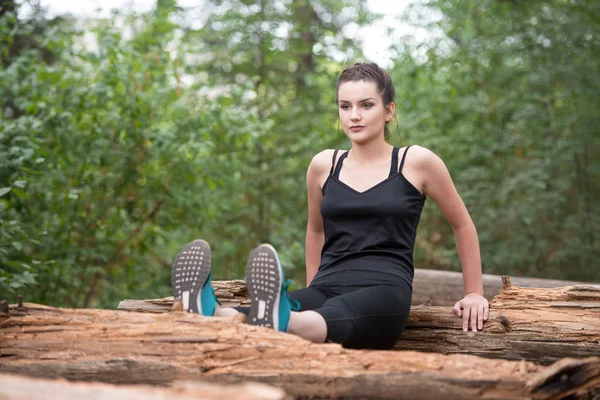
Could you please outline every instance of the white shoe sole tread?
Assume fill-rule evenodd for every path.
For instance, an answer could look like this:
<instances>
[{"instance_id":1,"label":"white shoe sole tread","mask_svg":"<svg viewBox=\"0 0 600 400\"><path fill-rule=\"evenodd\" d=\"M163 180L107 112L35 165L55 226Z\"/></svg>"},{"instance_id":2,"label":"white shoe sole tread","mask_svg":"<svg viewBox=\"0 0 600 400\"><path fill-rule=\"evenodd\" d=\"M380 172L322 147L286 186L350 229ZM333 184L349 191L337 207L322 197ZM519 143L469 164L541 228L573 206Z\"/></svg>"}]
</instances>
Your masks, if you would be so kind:
<instances>
[{"instance_id":1,"label":"white shoe sole tread","mask_svg":"<svg viewBox=\"0 0 600 400\"><path fill-rule=\"evenodd\" d=\"M256 248L250 255L246 267L246 282L251 302L251 306L247 321L250 324L268 327L279 330L279 307L280 293L282 282L282 271L276 251L272 246L264 244Z\"/></svg>"},{"instance_id":2,"label":"white shoe sole tread","mask_svg":"<svg viewBox=\"0 0 600 400\"><path fill-rule=\"evenodd\" d=\"M184 247L177 256L173 262L171 272L171 281L175 299L183 300L184 310L195 313L202 314L202 308L200 298L200 293L207 279L210 272L211 254L210 247L206 241L202 240L195 240Z\"/></svg>"}]
</instances>

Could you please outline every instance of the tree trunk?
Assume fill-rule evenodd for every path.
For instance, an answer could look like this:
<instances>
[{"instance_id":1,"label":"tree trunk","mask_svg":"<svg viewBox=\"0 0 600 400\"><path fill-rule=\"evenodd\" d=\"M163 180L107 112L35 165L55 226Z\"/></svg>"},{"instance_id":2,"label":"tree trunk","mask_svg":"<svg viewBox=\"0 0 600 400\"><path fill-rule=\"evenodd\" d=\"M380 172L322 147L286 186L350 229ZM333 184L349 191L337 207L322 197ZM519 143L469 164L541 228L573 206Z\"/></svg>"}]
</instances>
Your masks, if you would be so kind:
<instances>
[{"instance_id":1,"label":"tree trunk","mask_svg":"<svg viewBox=\"0 0 600 400\"><path fill-rule=\"evenodd\" d=\"M49 398L55 398L63 400L104 400L108 399L115 400L164 400L168 399L189 400L230 400L234 399L263 400L284 400L287 395L280 389L257 383L246 383L239 385L230 385L226 386L192 381L179 381L174 383L171 388L161 388L145 385L112 385L101 383L75 383L62 380L52 380L38 379L6 374L0 374L0 398L15 400L45 400Z\"/></svg>"},{"instance_id":2,"label":"tree trunk","mask_svg":"<svg viewBox=\"0 0 600 400\"><path fill-rule=\"evenodd\" d=\"M481 333L466 333L461 330L462 322L452 311L451 306L413 306L406 330L396 346L396 350L412 350L447 354L460 353L513 360L524 359L538 363L547 364L566 357L600 356L600 286L584 285L556 288L521 288L508 284L491 302L489 319ZM250 305L244 281L214 281L215 292L225 306ZM120 303L118 308L124 310L164 312L169 310L172 304L172 298L145 301L127 300Z\"/></svg>"},{"instance_id":3,"label":"tree trunk","mask_svg":"<svg viewBox=\"0 0 600 400\"><path fill-rule=\"evenodd\" d=\"M0 372L25 374L33 377L62 378L113 383L169 385L176 380L201 380L225 383L259 381L281 387L291 395L311 397L403 399L560 398L572 395L576 398L590 398L600 383L600 358L592 357L580 360L564 359L546 368L524 361L491 360L469 355L451 355L429 354L407 351L369 351L349 350L335 344L314 344L295 336L222 318L206 318L199 315L179 312L156 314L91 309L71 310L25 304L24 307L10 307L9 312L0 314Z\"/></svg>"}]
</instances>

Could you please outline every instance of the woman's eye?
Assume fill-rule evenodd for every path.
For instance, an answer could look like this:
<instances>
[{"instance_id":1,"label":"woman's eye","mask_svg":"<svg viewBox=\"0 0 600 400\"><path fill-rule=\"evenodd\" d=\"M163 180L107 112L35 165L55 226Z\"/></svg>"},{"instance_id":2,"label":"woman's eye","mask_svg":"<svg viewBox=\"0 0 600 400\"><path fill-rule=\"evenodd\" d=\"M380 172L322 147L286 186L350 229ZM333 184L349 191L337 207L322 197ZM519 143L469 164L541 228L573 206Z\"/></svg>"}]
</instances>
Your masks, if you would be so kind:
<instances>
[{"instance_id":1,"label":"woman's eye","mask_svg":"<svg viewBox=\"0 0 600 400\"><path fill-rule=\"evenodd\" d=\"M341 105L340 108L344 110L346 110L350 107L347 105Z\"/></svg>"},{"instance_id":2,"label":"woman's eye","mask_svg":"<svg viewBox=\"0 0 600 400\"><path fill-rule=\"evenodd\" d=\"M373 105L374 104L368 103L364 103L363 106L365 108L371 108Z\"/></svg>"}]
</instances>

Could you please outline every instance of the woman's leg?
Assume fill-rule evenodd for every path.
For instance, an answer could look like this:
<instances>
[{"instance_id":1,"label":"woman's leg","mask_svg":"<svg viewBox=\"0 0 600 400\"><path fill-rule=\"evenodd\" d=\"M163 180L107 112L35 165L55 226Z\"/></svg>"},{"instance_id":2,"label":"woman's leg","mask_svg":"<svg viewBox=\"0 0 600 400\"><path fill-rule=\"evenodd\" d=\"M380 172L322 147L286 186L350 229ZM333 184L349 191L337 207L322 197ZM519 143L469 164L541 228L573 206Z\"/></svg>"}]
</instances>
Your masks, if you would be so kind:
<instances>
[{"instance_id":1,"label":"woman's leg","mask_svg":"<svg viewBox=\"0 0 600 400\"><path fill-rule=\"evenodd\" d=\"M316 312L312 311L292 312L290 316L290 320L287 332L293 334L297 335L316 343L322 343L325 341L327 334L327 326L323 316ZM237 318L243 315L247 316L247 313L241 312L234 308L226 307L217 307L214 316L219 317L232 318ZM245 309L249 311L249 307ZM289 294L291 296L293 292Z\"/></svg>"},{"instance_id":2,"label":"woman's leg","mask_svg":"<svg viewBox=\"0 0 600 400\"><path fill-rule=\"evenodd\" d=\"M323 316L317 312L313 311L305 311L301 312L291 312L290 321L287 333L294 334L315 343L324 343L327 337L328 330L327 329L327 324Z\"/></svg>"},{"instance_id":3,"label":"woman's leg","mask_svg":"<svg viewBox=\"0 0 600 400\"><path fill-rule=\"evenodd\" d=\"M327 340L341 344L346 348L369 349L389 349L393 348L403 331L409 316L411 300L411 292L410 287L381 285L361 288L328 300L323 306L314 311L322 316L327 326Z\"/></svg>"},{"instance_id":4,"label":"woman's leg","mask_svg":"<svg viewBox=\"0 0 600 400\"><path fill-rule=\"evenodd\" d=\"M309 311L321 307L334 293L318 286L313 286L293 291L288 293L289 298L295 300L299 305L299 312L291 311L289 326L287 332L298 335L314 342L324 342L326 335L326 325L324 320L320 314ZM223 309L217 308L216 316L234 316L237 314L243 314L248 315L250 311L250 307L237 307L234 309Z\"/></svg>"},{"instance_id":5,"label":"woman's leg","mask_svg":"<svg viewBox=\"0 0 600 400\"><path fill-rule=\"evenodd\" d=\"M242 314L237 309L229 307L225 307L217 306L215 311L214 316L219 317L234 318Z\"/></svg>"}]
</instances>

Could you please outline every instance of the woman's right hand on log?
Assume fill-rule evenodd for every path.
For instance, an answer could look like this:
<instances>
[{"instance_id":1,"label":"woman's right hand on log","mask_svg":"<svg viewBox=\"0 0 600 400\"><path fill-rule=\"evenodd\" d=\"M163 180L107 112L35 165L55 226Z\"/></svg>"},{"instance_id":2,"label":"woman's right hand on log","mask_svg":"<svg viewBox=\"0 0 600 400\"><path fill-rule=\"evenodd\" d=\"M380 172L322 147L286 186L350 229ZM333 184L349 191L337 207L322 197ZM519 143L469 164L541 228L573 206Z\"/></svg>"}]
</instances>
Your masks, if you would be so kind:
<instances>
[{"instance_id":1,"label":"woman's right hand on log","mask_svg":"<svg viewBox=\"0 0 600 400\"><path fill-rule=\"evenodd\" d=\"M463 323L463 331L467 332L469 329L469 324L472 331L476 332L483 329L483 322L488 320L489 314L489 302L484 296L479 293L467 293L465 297L454 305L453 311L458 317L462 317Z\"/></svg>"}]
</instances>

